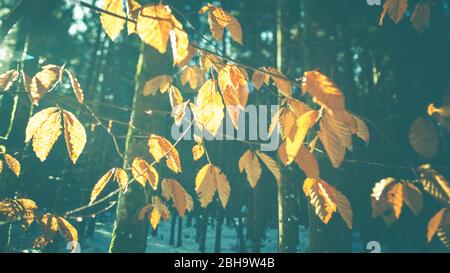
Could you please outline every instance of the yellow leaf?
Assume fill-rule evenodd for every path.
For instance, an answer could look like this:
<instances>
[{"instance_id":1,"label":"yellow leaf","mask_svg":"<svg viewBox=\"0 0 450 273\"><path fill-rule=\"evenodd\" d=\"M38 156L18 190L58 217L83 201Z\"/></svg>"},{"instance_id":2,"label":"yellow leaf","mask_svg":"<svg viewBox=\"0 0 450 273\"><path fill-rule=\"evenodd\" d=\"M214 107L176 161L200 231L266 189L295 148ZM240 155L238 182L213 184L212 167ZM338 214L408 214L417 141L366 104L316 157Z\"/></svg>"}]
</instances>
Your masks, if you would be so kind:
<instances>
[{"instance_id":1,"label":"yellow leaf","mask_svg":"<svg viewBox=\"0 0 450 273\"><path fill-rule=\"evenodd\" d=\"M72 88L77 99L79 103L83 103L84 101L84 94L83 90L82 90L77 78L75 76L70 70L65 69L66 74L67 73L71 83Z\"/></svg>"},{"instance_id":2,"label":"yellow leaf","mask_svg":"<svg viewBox=\"0 0 450 273\"><path fill-rule=\"evenodd\" d=\"M239 68L235 65L227 65L219 71L219 86L222 91L223 92L229 85L232 89L236 90L242 85L247 85L247 81L245 76Z\"/></svg>"},{"instance_id":3,"label":"yellow leaf","mask_svg":"<svg viewBox=\"0 0 450 273\"><path fill-rule=\"evenodd\" d=\"M28 122L26 129L26 133L25 142L29 142L31 140L42 125L49 117L50 115L59 110L57 107L50 107L43 110L42 110L31 117Z\"/></svg>"},{"instance_id":4,"label":"yellow leaf","mask_svg":"<svg viewBox=\"0 0 450 273\"><path fill-rule=\"evenodd\" d=\"M124 19L113 16L106 13L100 13L100 20L103 28L112 41L113 41L117 38L124 27L125 23ZM127 17L124 11L123 6L122 0L103 0L103 9L107 11L118 15L122 17Z\"/></svg>"},{"instance_id":5,"label":"yellow leaf","mask_svg":"<svg viewBox=\"0 0 450 273\"><path fill-rule=\"evenodd\" d=\"M32 137L33 150L35 151L37 157L43 162L47 157L54 144L58 138L61 133L61 114L59 110L57 110L50 114L47 119L42 122L40 127L36 129L36 130ZM30 126L31 118L27 127ZM35 125L31 124L31 128Z\"/></svg>"},{"instance_id":6,"label":"yellow leaf","mask_svg":"<svg viewBox=\"0 0 450 273\"><path fill-rule=\"evenodd\" d=\"M185 66L188 65L191 60L195 55L197 52L197 50L191 46L189 45L187 49L187 55L182 61L181 59L177 65L179 69L181 69Z\"/></svg>"},{"instance_id":7,"label":"yellow leaf","mask_svg":"<svg viewBox=\"0 0 450 273\"><path fill-rule=\"evenodd\" d=\"M119 186L124 190L127 188L128 182L129 179L127 174L126 171L121 168L115 168L114 179L114 180L118 182Z\"/></svg>"},{"instance_id":8,"label":"yellow leaf","mask_svg":"<svg viewBox=\"0 0 450 273\"><path fill-rule=\"evenodd\" d=\"M16 176L19 177L21 169L21 166L19 161L12 156L8 154L4 154L4 158L9 169L13 171Z\"/></svg>"},{"instance_id":9,"label":"yellow leaf","mask_svg":"<svg viewBox=\"0 0 450 273\"><path fill-rule=\"evenodd\" d=\"M156 190L158 185L159 177L159 176L156 170L142 158L138 157L133 160L132 165L132 174L136 181L140 183L144 188L147 180L150 184L153 189Z\"/></svg>"},{"instance_id":10,"label":"yellow leaf","mask_svg":"<svg viewBox=\"0 0 450 273\"><path fill-rule=\"evenodd\" d=\"M38 106L39 101L45 94L49 92L55 87L57 83L61 81L63 76L64 67L60 67L55 65L50 64L43 67L41 71L36 74L32 79L24 73L23 74L24 85L30 97L33 104Z\"/></svg>"},{"instance_id":11,"label":"yellow leaf","mask_svg":"<svg viewBox=\"0 0 450 273\"><path fill-rule=\"evenodd\" d=\"M224 116L223 111L224 107L220 93L216 91L215 84L215 80L207 80L200 89L197 97L196 104L190 103L191 109L198 127L202 130L205 129L212 135L215 136L220 127L221 127Z\"/></svg>"},{"instance_id":12,"label":"yellow leaf","mask_svg":"<svg viewBox=\"0 0 450 273\"><path fill-rule=\"evenodd\" d=\"M110 170L100 178L94 187L91 193L90 199L90 203L88 204L93 204L99 195L104 189L110 180L114 172L114 169L112 169Z\"/></svg>"},{"instance_id":13,"label":"yellow leaf","mask_svg":"<svg viewBox=\"0 0 450 273\"><path fill-rule=\"evenodd\" d=\"M192 206L188 203L192 202L192 198L187 192L181 184L177 181L173 179L164 179L161 184L162 194L167 201L172 198L174 204L180 216L184 217L186 209L188 209L188 205Z\"/></svg>"},{"instance_id":14,"label":"yellow leaf","mask_svg":"<svg viewBox=\"0 0 450 273\"><path fill-rule=\"evenodd\" d=\"M152 95L156 94L159 89L161 93L165 93L168 90L171 85L172 81L172 77L168 75L161 75L156 77L155 77L146 82L143 93L144 96Z\"/></svg>"},{"instance_id":15,"label":"yellow leaf","mask_svg":"<svg viewBox=\"0 0 450 273\"><path fill-rule=\"evenodd\" d=\"M161 217L161 215L158 210L154 209L151 211L150 218L150 222L153 229L156 229L160 221Z\"/></svg>"},{"instance_id":16,"label":"yellow leaf","mask_svg":"<svg viewBox=\"0 0 450 273\"><path fill-rule=\"evenodd\" d=\"M215 69L218 72L225 66L222 59L215 55L207 52L204 52L200 51L200 66L204 71L208 71L211 68Z\"/></svg>"},{"instance_id":17,"label":"yellow leaf","mask_svg":"<svg viewBox=\"0 0 450 273\"><path fill-rule=\"evenodd\" d=\"M312 110L312 111L307 112L298 118L296 120L293 126L290 130L286 137L284 146L280 146L279 150L284 149L286 150L280 152L286 154L286 160L282 160L283 164L287 165L291 164L297 155L301 147L309 129L315 124L319 116L319 111Z\"/></svg>"},{"instance_id":18,"label":"yellow leaf","mask_svg":"<svg viewBox=\"0 0 450 273\"><path fill-rule=\"evenodd\" d=\"M204 154L205 152L204 148L202 144L197 144L193 146L192 151L194 161L196 161L201 158Z\"/></svg>"},{"instance_id":19,"label":"yellow leaf","mask_svg":"<svg viewBox=\"0 0 450 273\"><path fill-rule=\"evenodd\" d=\"M252 188L255 188L261 176L262 170L258 159L256 155L249 149L242 155L239 161L239 167L241 174L245 169L245 171L247 175L247 179Z\"/></svg>"},{"instance_id":20,"label":"yellow leaf","mask_svg":"<svg viewBox=\"0 0 450 273\"><path fill-rule=\"evenodd\" d=\"M202 207L205 207L213 200L214 194L217 191L223 207L225 208L227 204L229 197L230 191L230 187L226 177L219 168L211 164L207 164L197 173L196 180L196 190L199 196L200 202Z\"/></svg>"},{"instance_id":21,"label":"yellow leaf","mask_svg":"<svg viewBox=\"0 0 450 273\"><path fill-rule=\"evenodd\" d=\"M86 143L86 134L85 130L83 126L77 118L73 114L69 112L64 110L63 112L64 126L64 134L66 142L67 149L70 157L74 165L82 152Z\"/></svg>"},{"instance_id":22,"label":"yellow leaf","mask_svg":"<svg viewBox=\"0 0 450 273\"><path fill-rule=\"evenodd\" d=\"M0 91L8 91L14 82L18 79L19 75L19 72L16 70L10 70L0 75Z\"/></svg>"},{"instance_id":23,"label":"yellow leaf","mask_svg":"<svg viewBox=\"0 0 450 273\"><path fill-rule=\"evenodd\" d=\"M408 0L386 0L386 1L383 7L383 11L380 18L379 23L379 25L383 25L384 18L387 13L391 19L396 23L399 23L403 17L407 10L408 6Z\"/></svg>"},{"instance_id":24,"label":"yellow leaf","mask_svg":"<svg viewBox=\"0 0 450 273\"><path fill-rule=\"evenodd\" d=\"M171 39L173 56L174 55L174 64L182 62L188 55L188 38L186 33L182 28L181 24L173 15L171 9L167 6L160 4L156 5L145 5L140 11L137 21L137 32L143 41L157 50L162 54L166 53L168 40Z\"/></svg>"},{"instance_id":25,"label":"yellow leaf","mask_svg":"<svg viewBox=\"0 0 450 273\"><path fill-rule=\"evenodd\" d=\"M422 117L418 117L411 126L409 133L409 140L411 145L416 152L421 156L425 158L430 159L434 157L438 153L439 140L435 125L431 120Z\"/></svg>"},{"instance_id":26,"label":"yellow leaf","mask_svg":"<svg viewBox=\"0 0 450 273\"><path fill-rule=\"evenodd\" d=\"M169 97L172 109L172 113L171 114L174 118L174 120L176 125L180 125L180 124L183 119L185 115L185 111L188 103L188 101L184 102L183 99L182 95L178 88L173 85L169 87Z\"/></svg>"},{"instance_id":27,"label":"yellow leaf","mask_svg":"<svg viewBox=\"0 0 450 273\"><path fill-rule=\"evenodd\" d=\"M308 71L304 73L303 78L302 86L303 94L306 92L310 93L314 98L315 102L322 106L322 105L336 112L345 111L345 99L342 93L339 88L335 85L333 81L318 71Z\"/></svg>"},{"instance_id":28,"label":"yellow leaf","mask_svg":"<svg viewBox=\"0 0 450 273\"><path fill-rule=\"evenodd\" d=\"M170 213L168 209L158 196L153 196L152 199L153 209L150 215L150 222L154 230L155 229L159 223L161 218L165 219L166 220L170 217Z\"/></svg>"},{"instance_id":29,"label":"yellow leaf","mask_svg":"<svg viewBox=\"0 0 450 273\"><path fill-rule=\"evenodd\" d=\"M202 85L205 81L205 71L197 67L187 67L182 71L181 75L181 79L182 85L184 85L189 82L189 84L192 89L196 89L198 86Z\"/></svg>"},{"instance_id":30,"label":"yellow leaf","mask_svg":"<svg viewBox=\"0 0 450 273\"><path fill-rule=\"evenodd\" d=\"M149 151L158 163L165 156L166 160L167 167L176 173L181 173L181 165L179 155L176 149L168 140L163 137L156 135L151 135L148 141Z\"/></svg>"},{"instance_id":31,"label":"yellow leaf","mask_svg":"<svg viewBox=\"0 0 450 273\"><path fill-rule=\"evenodd\" d=\"M209 22L211 32L216 41L220 41L223 37L224 28L227 28L230 32L232 39L242 45L242 30L240 24L237 19L221 8L209 4L202 8L199 12L200 14L204 13L208 11L208 24Z\"/></svg>"},{"instance_id":32,"label":"yellow leaf","mask_svg":"<svg viewBox=\"0 0 450 273\"><path fill-rule=\"evenodd\" d=\"M269 156L257 150L256 153L269 170L274 176L276 180L277 183L279 183L281 179L281 172L276 161Z\"/></svg>"},{"instance_id":33,"label":"yellow leaf","mask_svg":"<svg viewBox=\"0 0 450 273\"><path fill-rule=\"evenodd\" d=\"M318 179L319 177L319 168L318 163L313 154L309 152L307 148L303 145L302 145L299 151L299 152L295 158L295 160L298 165L305 173L307 177L312 178Z\"/></svg>"}]
</instances>

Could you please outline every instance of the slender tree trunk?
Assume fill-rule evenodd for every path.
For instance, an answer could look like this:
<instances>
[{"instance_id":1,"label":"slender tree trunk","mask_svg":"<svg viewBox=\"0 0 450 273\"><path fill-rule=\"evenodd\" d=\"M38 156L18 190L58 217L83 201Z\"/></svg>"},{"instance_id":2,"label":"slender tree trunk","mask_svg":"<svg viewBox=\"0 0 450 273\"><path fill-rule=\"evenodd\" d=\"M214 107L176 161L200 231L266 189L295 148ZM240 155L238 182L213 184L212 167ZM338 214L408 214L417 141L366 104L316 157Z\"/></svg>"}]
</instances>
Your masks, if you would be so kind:
<instances>
[{"instance_id":1,"label":"slender tree trunk","mask_svg":"<svg viewBox=\"0 0 450 273\"><path fill-rule=\"evenodd\" d=\"M179 247L183 246L182 245L183 229L183 218L179 217L178 220L178 227L177 238L177 242L176 246Z\"/></svg>"},{"instance_id":2,"label":"slender tree trunk","mask_svg":"<svg viewBox=\"0 0 450 273\"><path fill-rule=\"evenodd\" d=\"M175 245L175 232L177 217L177 216L172 210L172 217L170 233L169 242L170 245Z\"/></svg>"}]
</instances>

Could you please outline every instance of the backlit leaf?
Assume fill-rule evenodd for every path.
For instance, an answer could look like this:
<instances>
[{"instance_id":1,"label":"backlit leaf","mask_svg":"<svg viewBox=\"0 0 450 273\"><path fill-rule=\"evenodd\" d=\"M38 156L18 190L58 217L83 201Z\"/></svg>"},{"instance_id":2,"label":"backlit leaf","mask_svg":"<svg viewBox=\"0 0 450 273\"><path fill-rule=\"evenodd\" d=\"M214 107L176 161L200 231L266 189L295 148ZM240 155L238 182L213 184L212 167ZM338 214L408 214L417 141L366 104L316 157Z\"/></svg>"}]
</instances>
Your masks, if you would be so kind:
<instances>
[{"instance_id":1,"label":"backlit leaf","mask_svg":"<svg viewBox=\"0 0 450 273\"><path fill-rule=\"evenodd\" d=\"M67 149L70 157L74 165L82 152L86 143L86 133L84 127L77 118L73 114L69 112L64 110L63 112L64 128L64 134L66 142Z\"/></svg>"},{"instance_id":2,"label":"backlit leaf","mask_svg":"<svg viewBox=\"0 0 450 273\"><path fill-rule=\"evenodd\" d=\"M144 188L145 186L146 181L148 181L153 189L156 190L158 185L159 179L159 175L155 168L146 162L143 158L138 157L133 160L132 165L132 174L136 181L142 185Z\"/></svg>"},{"instance_id":3,"label":"backlit leaf","mask_svg":"<svg viewBox=\"0 0 450 273\"><path fill-rule=\"evenodd\" d=\"M117 38L124 27L125 23L125 20L106 13L101 12L100 15L100 20L103 28L113 42ZM124 11L123 6L122 0L103 0L103 9L110 12L118 15L122 17L127 17Z\"/></svg>"},{"instance_id":4,"label":"backlit leaf","mask_svg":"<svg viewBox=\"0 0 450 273\"><path fill-rule=\"evenodd\" d=\"M380 18L379 25L383 25L384 18L387 13L391 19L396 23L399 23L403 17L407 10L408 6L408 0L386 0L386 1L383 7L383 11Z\"/></svg>"},{"instance_id":5,"label":"backlit leaf","mask_svg":"<svg viewBox=\"0 0 450 273\"><path fill-rule=\"evenodd\" d=\"M10 170L18 177L19 177L21 169L21 167L20 163L17 159L12 156L8 154L4 154L4 158L7 165Z\"/></svg>"},{"instance_id":6,"label":"backlit leaf","mask_svg":"<svg viewBox=\"0 0 450 273\"><path fill-rule=\"evenodd\" d=\"M211 164L207 164L197 173L196 180L196 190L199 196L200 202L202 207L206 207L213 199L214 195L217 190L219 197L222 204L223 208L225 208L229 199L230 189L229 183L226 177L219 168Z\"/></svg>"},{"instance_id":7,"label":"backlit leaf","mask_svg":"<svg viewBox=\"0 0 450 273\"><path fill-rule=\"evenodd\" d=\"M179 155L176 149L168 140L163 137L156 135L151 135L148 141L149 151L158 163L165 156L166 160L167 167L176 173L181 173L181 165Z\"/></svg>"},{"instance_id":8,"label":"backlit leaf","mask_svg":"<svg viewBox=\"0 0 450 273\"><path fill-rule=\"evenodd\" d=\"M262 170L258 159L256 155L249 149L243 154L239 160L239 169L241 173L245 170L245 171L247 175L247 179L252 188L255 188L261 176Z\"/></svg>"},{"instance_id":9,"label":"backlit leaf","mask_svg":"<svg viewBox=\"0 0 450 273\"><path fill-rule=\"evenodd\" d=\"M3 91L8 91L14 82L18 79L19 75L19 72L16 70L10 70L0 75L0 92Z\"/></svg>"},{"instance_id":10,"label":"backlit leaf","mask_svg":"<svg viewBox=\"0 0 450 273\"><path fill-rule=\"evenodd\" d=\"M161 75L156 77L155 77L147 81L144 87L143 95L146 96L151 95L155 95L159 89L160 93L164 93L168 90L171 85L172 81L172 78L168 75Z\"/></svg>"}]
</instances>

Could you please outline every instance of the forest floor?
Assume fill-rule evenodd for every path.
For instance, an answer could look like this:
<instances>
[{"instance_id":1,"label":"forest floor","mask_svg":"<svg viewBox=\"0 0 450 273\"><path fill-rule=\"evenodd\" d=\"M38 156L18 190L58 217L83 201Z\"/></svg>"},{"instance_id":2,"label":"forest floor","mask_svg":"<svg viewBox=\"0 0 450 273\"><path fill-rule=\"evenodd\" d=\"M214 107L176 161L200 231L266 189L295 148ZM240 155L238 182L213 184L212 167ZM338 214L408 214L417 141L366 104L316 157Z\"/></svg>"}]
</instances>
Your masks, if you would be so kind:
<instances>
[{"instance_id":1,"label":"forest floor","mask_svg":"<svg viewBox=\"0 0 450 273\"><path fill-rule=\"evenodd\" d=\"M146 253L192 253L199 252L199 244L195 241L196 230L195 226L183 227L182 246L179 247L169 244L170 232L171 225L170 221L162 221L158 227L157 235L153 236L149 231ZM113 225L112 221L101 221L97 222L95 232L92 238L86 238L81 241L81 252L88 253L103 253L108 251ZM224 223L222 233L221 248L221 252L226 253L234 253L239 252L236 230L230 226ZM271 253L278 252L277 238L278 234L276 229L267 229L265 238L261 241L261 253ZM209 253L214 252L215 236L215 228L210 223L208 226L205 252ZM309 230L302 225L300 228L300 243L298 249L299 252L307 252L309 241ZM362 252L362 246L357 243L353 243L353 252ZM252 247L249 244L247 248ZM178 241L176 237L175 243Z\"/></svg>"}]
</instances>

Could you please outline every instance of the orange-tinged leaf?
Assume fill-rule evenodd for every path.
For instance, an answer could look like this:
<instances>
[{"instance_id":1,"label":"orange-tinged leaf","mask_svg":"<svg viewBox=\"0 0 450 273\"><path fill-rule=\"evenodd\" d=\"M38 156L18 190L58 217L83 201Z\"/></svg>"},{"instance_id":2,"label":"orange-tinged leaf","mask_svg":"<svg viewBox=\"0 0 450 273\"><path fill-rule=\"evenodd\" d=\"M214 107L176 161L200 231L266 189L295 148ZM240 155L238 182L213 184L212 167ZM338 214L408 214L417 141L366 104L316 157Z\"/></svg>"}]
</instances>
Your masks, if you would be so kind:
<instances>
[{"instance_id":1,"label":"orange-tinged leaf","mask_svg":"<svg viewBox=\"0 0 450 273\"><path fill-rule=\"evenodd\" d=\"M149 214L153 208L153 204L149 204L141 208L138 214L138 219L142 221L143 219L144 221L145 216Z\"/></svg>"},{"instance_id":2,"label":"orange-tinged leaf","mask_svg":"<svg viewBox=\"0 0 450 273\"><path fill-rule=\"evenodd\" d=\"M447 208L444 208L439 211L430 219L428 223L427 234L427 238L428 242L430 242L438 230L440 226L445 215L446 214L448 214Z\"/></svg>"},{"instance_id":3,"label":"orange-tinged leaf","mask_svg":"<svg viewBox=\"0 0 450 273\"><path fill-rule=\"evenodd\" d=\"M85 130L83 126L77 118L73 114L69 112L64 110L63 112L64 128L64 134L66 142L67 149L70 157L74 165L82 152L86 143L86 134Z\"/></svg>"},{"instance_id":4,"label":"orange-tinged leaf","mask_svg":"<svg viewBox=\"0 0 450 273\"><path fill-rule=\"evenodd\" d=\"M435 125L430 119L426 119L422 117L418 117L412 124L410 128L409 135L409 140L411 145L416 152L421 156L425 158L430 159L434 157L438 153L439 140Z\"/></svg>"},{"instance_id":5,"label":"orange-tinged leaf","mask_svg":"<svg viewBox=\"0 0 450 273\"><path fill-rule=\"evenodd\" d=\"M184 68L181 74L181 79L182 85L186 85L184 84L188 83L192 89L196 89L197 87L202 85L205 81L205 71L204 71L198 67L190 67L190 66Z\"/></svg>"},{"instance_id":6,"label":"orange-tinged leaf","mask_svg":"<svg viewBox=\"0 0 450 273\"><path fill-rule=\"evenodd\" d=\"M315 102L322 106L322 105L336 112L339 112L345 110L345 99L342 93L332 80L318 71L306 71L303 76L302 86L303 94L307 92L314 97Z\"/></svg>"},{"instance_id":7,"label":"orange-tinged leaf","mask_svg":"<svg viewBox=\"0 0 450 273\"><path fill-rule=\"evenodd\" d=\"M187 192L181 184L177 181L173 179L164 179L161 184L162 193L164 198L167 200L172 199L175 206L180 216L184 217L186 211L190 206L192 210L191 201L192 203L192 198Z\"/></svg>"},{"instance_id":8,"label":"orange-tinged leaf","mask_svg":"<svg viewBox=\"0 0 450 273\"><path fill-rule=\"evenodd\" d=\"M140 183L144 188L145 186L146 181L148 181L153 189L156 190L158 185L159 179L159 175L157 171L151 165L146 162L143 158L138 157L133 160L132 165L132 174L136 181Z\"/></svg>"},{"instance_id":9,"label":"orange-tinged leaf","mask_svg":"<svg viewBox=\"0 0 450 273\"><path fill-rule=\"evenodd\" d=\"M16 70L10 70L0 75L0 92L3 91L8 91L14 82L18 79L19 75L19 72Z\"/></svg>"},{"instance_id":10,"label":"orange-tinged leaf","mask_svg":"<svg viewBox=\"0 0 450 273\"><path fill-rule=\"evenodd\" d=\"M281 179L281 172L276 161L272 158L266 154L263 153L258 150L256 150L256 153L269 170L274 176L277 183L279 183Z\"/></svg>"},{"instance_id":11,"label":"orange-tinged leaf","mask_svg":"<svg viewBox=\"0 0 450 273\"><path fill-rule=\"evenodd\" d=\"M154 230L158 225L159 223L161 218L165 220L166 220L170 217L170 213L167 207L166 206L158 196L153 196L152 199L153 209L150 214L149 217L150 222Z\"/></svg>"},{"instance_id":12,"label":"orange-tinged leaf","mask_svg":"<svg viewBox=\"0 0 450 273\"><path fill-rule=\"evenodd\" d=\"M71 83L72 88L77 99L79 103L83 103L84 101L84 93L80 85L78 80L73 73L69 70L65 69L65 71L68 75L69 79Z\"/></svg>"},{"instance_id":13,"label":"orange-tinged leaf","mask_svg":"<svg viewBox=\"0 0 450 273\"><path fill-rule=\"evenodd\" d=\"M77 248L78 242L78 233L76 229L65 219L62 217L57 216L58 229L60 233L67 243L72 241L71 249L72 253Z\"/></svg>"},{"instance_id":14,"label":"orange-tinged leaf","mask_svg":"<svg viewBox=\"0 0 450 273\"><path fill-rule=\"evenodd\" d=\"M115 168L114 177L114 179L117 183L118 181L119 186L124 190L127 188L128 182L129 180L128 175L125 170L124 170L121 168Z\"/></svg>"},{"instance_id":15,"label":"orange-tinged leaf","mask_svg":"<svg viewBox=\"0 0 450 273\"><path fill-rule=\"evenodd\" d=\"M200 66L204 71L208 71L211 68L215 69L218 72L225 66L222 59L215 55L207 52L200 51Z\"/></svg>"},{"instance_id":16,"label":"orange-tinged leaf","mask_svg":"<svg viewBox=\"0 0 450 273\"><path fill-rule=\"evenodd\" d=\"M270 79L270 75L266 73L264 73L267 70L263 67L262 67L257 70L256 69L252 75L252 83L256 90L258 90L263 86L261 85L266 84L267 85ZM262 72L263 70L264 72Z\"/></svg>"},{"instance_id":17,"label":"orange-tinged leaf","mask_svg":"<svg viewBox=\"0 0 450 273\"><path fill-rule=\"evenodd\" d=\"M177 65L179 69L182 69L184 66L188 65L192 58L196 55L197 51L196 49L189 45L187 49L187 55L182 61L181 59Z\"/></svg>"},{"instance_id":18,"label":"orange-tinged leaf","mask_svg":"<svg viewBox=\"0 0 450 273\"><path fill-rule=\"evenodd\" d=\"M226 177L219 168L211 164L207 164L197 173L196 180L196 190L199 196L200 202L202 207L206 207L213 199L215 192L217 191L221 202L223 207L225 208L227 204L230 192L230 187Z\"/></svg>"},{"instance_id":19,"label":"orange-tinged leaf","mask_svg":"<svg viewBox=\"0 0 450 273\"><path fill-rule=\"evenodd\" d=\"M309 152L307 148L303 145L302 145L299 151L299 152L295 158L295 160L299 167L305 172L306 176L310 178L314 178L318 179L319 177L319 168L318 163L313 154Z\"/></svg>"},{"instance_id":20,"label":"orange-tinged leaf","mask_svg":"<svg viewBox=\"0 0 450 273\"><path fill-rule=\"evenodd\" d=\"M303 189L306 196L309 197L311 205L315 208L315 212L318 217L326 224L328 223L331 218L333 213L335 212L337 208L335 203L331 200L329 196L318 179L307 178L304 182Z\"/></svg>"},{"instance_id":21,"label":"orange-tinged leaf","mask_svg":"<svg viewBox=\"0 0 450 273\"><path fill-rule=\"evenodd\" d=\"M60 67L55 65L50 64L43 67L41 71L36 74L33 78L31 78L23 72L23 79L25 88L29 94L31 100L34 105L38 105L39 101L44 95L52 90L57 84L57 83L61 81L63 76L64 67Z\"/></svg>"},{"instance_id":22,"label":"orange-tinged leaf","mask_svg":"<svg viewBox=\"0 0 450 273\"><path fill-rule=\"evenodd\" d=\"M380 18L379 25L383 25L384 18L387 13L391 19L396 23L399 23L403 17L407 10L408 6L408 0L386 0L386 1L383 7L383 11Z\"/></svg>"},{"instance_id":23,"label":"orange-tinged leaf","mask_svg":"<svg viewBox=\"0 0 450 273\"><path fill-rule=\"evenodd\" d=\"M242 29L238 20L220 7L216 7L210 4L201 8L199 12L200 14L208 12L208 21L212 35L217 42L223 39L224 28L227 28L231 35L232 39L242 45Z\"/></svg>"},{"instance_id":24,"label":"orange-tinged leaf","mask_svg":"<svg viewBox=\"0 0 450 273\"><path fill-rule=\"evenodd\" d=\"M179 155L176 149L168 140L163 137L156 135L151 135L148 141L149 151L158 163L165 156L166 160L167 167L176 173L181 173L181 165Z\"/></svg>"},{"instance_id":25,"label":"orange-tinged leaf","mask_svg":"<svg viewBox=\"0 0 450 273\"><path fill-rule=\"evenodd\" d=\"M61 115L60 111L56 111L51 113L48 117L35 132L32 138L32 145L37 157L43 162L47 157L54 144L58 138L61 133Z\"/></svg>"},{"instance_id":26,"label":"orange-tinged leaf","mask_svg":"<svg viewBox=\"0 0 450 273\"><path fill-rule=\"evenodd\" d=\"M403 184L399 181L392 178L386 178L377 183L374 188L371 196L372 212L372 217L382 216L383 219L387 225L390 225L396 221L400 216L402 209L404 200L403 189Z\"/></svg>"},{"instance_id":27,"label":"orange-tinged leaf","mask_svg":"<svg viewBox=\"0 0 450 273\"><path fill-rule=\"evenodd\" d=\"M160 93L164 93L168 90L172 83L172 77L168 75L160 75L158 76L153 78L147 81L144 87L143 94L145 96L151 95L155 95L159 89Z\"/></svg>"},{"instance_id":28,"label":"orange-tinged leaf","mask_svg":"<svg viewBox=\"0 0 450 273\"><path fill-rule=\"evenodd\" d=\"M21 167L20 163L17 159L12 156L8 154L4 154L4 158L7 165L10 170L18 177L19 177L21 169Z\"/></svg>"},{"instance_id":29,"label":"orange-tinged leaf","mask_svg":"<svg viewBox=\"0 0 450 273\"><path fill-rule=\"evenodd\" d=\"M176 125L180 125L181 121L182 121L185 115L185 111L188 103L188 101L184 102L183 99L182 95L178 88L173 85L169 87L169 94L170 102L172 109L172 111L171 115L175 118L174 119Z\"/></svg>"},{"instance_id":30,"label":"orange-tinged leaf","mask_svg":"<svg viewBox=\"0 0 450 273\"><path fill-rule=\"evenodd\" d=\"M114 172L114 169L111 169L105 174L101 177L95 185L91 193L90 199L90 203L88 204L93 204L94 202L100 194L104 189L110 180Z\"/></svg>"},{"instance_id":31,"label":"orange-tinged leaf","mask_svg":"<svg viewBox=\"0 0 450 273\"><path fill-rule=\"evenodd\" d=\"M308 112L297 118L293 127L290 131L286 137L285 142L285 146L280 146L280 149L284 149L283 153L286 155L286 159L282 160L283 164L288 165L293 162L303 144L305 138L309 129L315 124L319 116L319 111L312 110Z\"/></svg>"},{"instance_id":32,"label":"orange-tinged leaf","mask_svg":"<svg viewBox=\"0 0 450 273\"><path fill-rule=\"evenodd\" d=\"M258 159L256 155L249 149L243 154L239 160L239 169L241 173L245 170L245 171L247 175L247 179L252 188L255 188L261 176L262 170Z\"/></svg>"},{"instance_id":33,"label":"orange-tinged leaf","mask_svg":"<svg viewBox=\"0 0 450 273\"><path fill-rule=\"evenodd\" d=\"M291 97L292 93L292 86L290 82L286 76L282 73L276 69L272 67L268 67L267 70L270 74L271 72L271 77L274 82L276 86L279 90L284 96Z\"/></svg>"},{"instance_id":34,"label":"orange-tinged leaf","mask_svg":"<svg viewBox=\"0 0 450 273\"><path fill-rule=\"evenodd\" d=\"M59 110L58 109L57 107L49 107L33 115L29 120L27 125L26 132L25 142L29 142L31 140L42 125L48 118L50 115Z\"/></svg>"},{"instance_id":35,"label":"orange-tinged leaf","mask_svg":"<svg viewBox=\"0 0 450 273\"><path fill-rule=\"evenodd\" d=\"M116 17L106 13L100 13L100 20L103 28L112 41L113 41L117 38L124 27L125 23L124 19ZM103 0L103 9L107 11L118 15L122 17L127 17L124 11L123 6L122 0Z\"/></svg>"},{"instance_id":36,"label":"orange-tinged leaf","mask_svg":"<svg viewBox=\"0 0 450 273\"><path fill-rule=\"evenodd\" d=\"M207 80L200 89L197 97L196 104L190 104L197 126L202 130L203 128L207 130L211 135L215 136L220 128L224 117L224 113L223 111L224 107L220 93L216 91L215 82L214 80Z\"/></svg>"}]
</instances>

